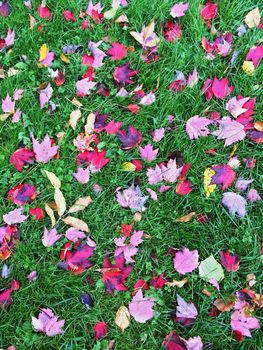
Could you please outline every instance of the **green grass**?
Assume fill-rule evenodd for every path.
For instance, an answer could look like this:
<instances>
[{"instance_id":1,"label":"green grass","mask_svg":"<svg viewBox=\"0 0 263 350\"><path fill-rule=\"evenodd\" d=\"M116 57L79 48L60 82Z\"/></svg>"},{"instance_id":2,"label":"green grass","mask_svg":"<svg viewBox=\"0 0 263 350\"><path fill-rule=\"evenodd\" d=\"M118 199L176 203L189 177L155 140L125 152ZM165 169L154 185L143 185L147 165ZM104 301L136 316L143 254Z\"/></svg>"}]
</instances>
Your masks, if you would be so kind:
<instances>
[{"instance_id":1,"label":"green grass","mask_svg":"<svg viewBox=\"0 0 263 350\"><path fill-rule=\"evenodd\" d=\"M14 293L14 304L6 311L0 311L0 346L16 345L18 350L39 349L101 349L96 345L93 328L97 321L107 322L109 333L107 339L115 339L115 350L139 349L144 350L160 349L164 337L174 329L184 338L200 335L206 347L217 350L244 349L260 349L261 330L253 331L252 338L247 338L240 344L233 339L230 327L230 313L223 313L215 319L208 318L208 313L215 298L227 296L246 286L246 274L255 273L258 282L254 288L258 293L262 292L262 268L260 264L260 236L262 232L262 208L260 202L248 205L248 213L244 219L230 216L221 203L222 194L218 188L207 200L203 188L203 173L205 168L220 163L227 163L232 147L223 148L223 142L211 137L190 141L185 131L185 123L191 116L201 114L207 107L225 114L225 101L216 100L206 101L200 92L203 83L207 78L228 76L231 84L235 86L234 95L257 97L254 119L259 120L261 107L259 82L262 75L262 66L257 68L253 77L246 75L241 68L247 52L260 39L260 30L252 29L239 39L236 34L236 29L243 21L245 14L261 2L249 0L220 0L219 17L215 23L218 31L234 32L234 49L240 52L235 65L229 66L230 58L216 57L215 61L206 61L200 41L204 35L209 39L210 33L198 14L200 1L190 0L190 8L181 22L183 37L177 44L167 43L161 36L160 26L169 16L170 9L174 2L169 0L131 0L129 6L119 11L117 15L125 13L131 22L127 31L112 21L106 21L86 31L80 30L80 19L75 23L66 23L62 15L63 10L71 9L76 15L87 6L87 1L46 1L54 14L53 20L45 23L45 31L40 33L36 29L41 22L37 14L37 1L33 1L32 15L39 21L32 32L29 28L29 12L19 1L12 3L12 14L6 19L0 18L0 35L4 36L6 29L11 28L16 31L16 42L12 49L0 54L0 64L7 68L19 63L21 54L27 56L25 67L20 74L0 81L0 99L13 92L16 87L26 90L19 105L23 112L22 122L14 124L9 120L0 123L1 159L1 216L16 207L6 199L6 193L10 188L23 181L35 185L40 193L33 205L43 207L44 203L52 200L53 190L42 169L54 172L62 181L62 190L70 207L81 196L92 195L93 202L87 209L77 215L89 225L92 237L98 244L92 259L95 266L78 277L56 268L64 238L48 250L40 241L45 226L50 228L50 220L47 216L39 223L31 218L20 225L21 239L13 255L6 263L15 265L11 276L21 281L21 289ZM170 319L170 312L175 306L177 289L169 287L156 291L152 287L147 293L155 298L155 318L143 325L133 321L123 334L114 323L116 310L122 305L128 305L131 298L131 292L118 293L113 297L106 295L100 274L94 271L102 266L105 251L114 252L114 238L118 236L121 223L132 223L132 211L120 208L115 199L115 191L118 186L125 188L133 181L135 174L124 172L121 167L122 163L138 157L138 150L123 152L118 141L114 136L99 135L112 160L101 172L93 174L88 185L82 186L73 179L72 173L76 168L75 161L76 151L72 141L83 129L86 115L99 109L103 113L108 113L111 119L123 121L125 126L132 124L143 133L143 145L151 142L150 132L167 124L165 117L170 114L174 115L176 128L166 132L165 137L158 145L160 151L156 162L165 161L169 153L180 149L186 162L192 163L188 178L193 182L193 190L190 195L181 197L171 191L159 196L158 203L148 200L141 221L134 226L136 230L142 230L152 237L145 240L136 258L134 269L127 282L130 292L137 280L143 278L150 282L153 271L174 279L181 278L173 268L171 257L167 253L168 247L198 249L201 261L212 254L219 260L218 250L228 249L238 254L241 259L240 269L234 273L225 273L225 278L221 285L221 292L217 293L201 279L196 271L189 275L189 283L180 290L180 294L188 300L192 299L198 307L199 316L192 328L184 328ZM156 102L150 106L142 107L137 117L126 110L129 101L117 98L112 76L116 63L105 60L104 66L97 71L95 80L109 85L111 93L107 98L94 94L90 97L81 99L83 117L75 130L64 128L74 107L69 101L75 96L75 82L83 73L81 69L81 55L90 40L96 42L106 35L113 41L122 42L125 46L134 45L136 50L127 54L133 68L141 71L133 80L148 92L153 89L160 77L160 85L156 94ZM47 134L52 137L64 130L66 134L60 143L60 158L47 164L36 164L20 173L9 163L10 156L19 146L20 141L30 145L30 131L40 140ZM38 50L44 42L56 55L55 66L65 70L66 82L61 88L54 87L53 101L60 106L52 116L39 108L37 89L40 84L49 80L46 70L37 68ZM130 30L140 30L143 24L147 24L154 18L156 22L156 31L161 39L159 51L160 58L155 63L145 64L140 59L141 49L129 34ZM66 320L65 333L50 339L32 330L31 316L37 316L39 307L50 307L62 318ZM237 171L238 176L254 179L254 187L260 192L260 160L263 151L260 146L247 139L238 143L237 155L240 160L250 157L257 158L256 168L248 169L241 164ZM168 90L168 85L173 80L176 69L188 75L196 65L201 79L194 88L175 94ZM205 224L198 224L195 220L188 223L177 223L176 219L192 211L209 214L211 221ZM81 52L70 56L70 65L65 65L59 58L62 47L67 44L78 44L84 47ZM88 312L80 301L80 295L88 291L94 299L94 308ZM139 173L143 194L148 186L145 169ZM33 270L37 270L39 277L35 283L30 283L26 276ZM103 191L96 196L92 190L93 183L101 184ZM210 148L218 148L218 156L209 156L203 152ZM92 287L85 282L86 276L90 276L96 281ZM213 293L210 299L201 292L206 287ZM60 234L68 228L60 222L57 227ZM6 287L7 281L0 278L0 286ZM157 260L150 257L150 252L156 252ZM108 10L110 1L103 1Z\"/></svg>"}]
</instances>

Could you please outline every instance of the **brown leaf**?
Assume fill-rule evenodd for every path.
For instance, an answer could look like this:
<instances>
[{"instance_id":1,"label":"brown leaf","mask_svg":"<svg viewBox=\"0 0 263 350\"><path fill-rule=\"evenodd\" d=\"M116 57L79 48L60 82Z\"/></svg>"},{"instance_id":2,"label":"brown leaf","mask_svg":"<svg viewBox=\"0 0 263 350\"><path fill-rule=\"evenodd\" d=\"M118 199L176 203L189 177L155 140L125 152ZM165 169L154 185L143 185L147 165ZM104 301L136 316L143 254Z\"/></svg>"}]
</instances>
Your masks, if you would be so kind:
<instances>
[{"instance_id":1,"label":"brown leaf","mask_svg":"<svg viewBox=\"0 0 263 350\"><path fill-rule=\"evenodd\" d=\"M46 205L45 203L45 210L47 214L50 218L51 220L52 227L56 224L56 220L55 217L54 212L47 203Z\"/></svg>"},{"instance_id":2,"label":"brown leaf","mask_svg":"<svg viewBox=\"0 0 263 350\"><path fill-rule=\"evenodd\" d=\"M85 197L82 197L77 200L74 205L69 208L68 213L72 213L84 210L92 201L91 197L89 196Z\"/></svg>"},{"instance_id":3,"label":"brown leaf","mask_svg":"<svg viewBox=\"0 0 263 350\"><path fill-rule=\"evenodd\" d=\"M186 278L182 279L184 280L178 281L174 280L171 282L167 282L164 284L172 287L176 286L174 287L182 288L187 282L188 284L188 279Z\"/></svg>"},{"instance_id":4,"label":"brown leaf","mask_svg":"<svg viewBox=\"0 0 263 350\"><path fill-rule=\"evenodd\" d=\"M64 197L60 189L59 188L55 188L54 197L55 202L57 206L59 216L61 216L65 213L66 209L66 202Z\"/></svg>"},{"instance_id":5,"label":"brown leaf","mask_svg":"<svg viewBox=\"0 0 263 350\"><path fill-rule=\"evenodd\" d=\"M197 214L194 212L189 212L191 213L187 214L186 215L181 217L176 220L176 222L188 222Z\"/></svg>"},{"instance_id":6,"label":"brown leaf","mask_svg":"<svg viewBox=\"0 0 263 350\"><path fill-rule=\"evenodd\" d=\"M235 302L234 300L231 300L227 302L222 299L216 299L213 304L218 310L222 312L226 312L230 311L233 307Z\"/></svg>"},{"instance_id":7,"label":"brown leaf","mask_svg":"<svg viewBox=\"0 0 263 350\"><path fill-rule=\"evenodd\" d=\"M63 218L63 222L69 225L70 226L75 228L86 232L89 233L90 231L87 224L82 220L79 219L71 216L67 216L64 220Z\"/></svg>"},{"instance_id":8,"label":"brown leaf","mask_svg":"<svg viewBox=\"0 0 263 350\"><path fill-rule=\"evenodd\" d=\"M263 122L261 121L256 121L254 125L254 128L259 131L263 131Z\"/></svg>"},{"instance_id":9,"label":"brown leaf","mask_svg":"<svg viewBox=\"0 0 263 350\"><path fill-rule=\"evenodd\" d=\"M209 297L213 294L212 293L206 289L203 289L202 292L203 294Z\"/></svg>"},{"instance_id":10,"label":"brown leaf","mask_svg":"<svg viewBox=\"0 0 263 350\"><path fill-rule=\"evenodd\" d=\"M30 23L30 30L34 30L33 29L36 24L36 20L33 16L29 15Z\"/></svg>"},{"instance_id":11,"label":"brown leaf","mask_svg":"<svg viewBox=\"0 0 263 350\"><path fill-rule=\"evenodd\" d=\"M249 12L246 16L244 22L245 20L245 22L249 28L257 27L260 23L260 15L259 8L257 7Z\"/></svg>"},{"instance_id":12,"label":"brown leaf","mask_svg":"<svg viewBox=\"0 0 263 350\"><path fill-rule=\"evenodd\" d=\"M256 276L252 273L251 273L246 276L246 280L248 283L249 287L252 287L255 283L256 285Z\"/></svg>"},{"instance_id":13,"label":"brown leaf","mask_svg":"<svg viewBox=\"0 0 263 350\"><path fill-rule=\"evenodd\" d=\"M72 128L74 131L76 128L78 120L81 118L81 112L78 108L77 110L72 111L70 115L69 124Z\"/></svg>"},{"instance_id":14,"label":"brown leaf","mask_svg":"<svg viewBox=\"0 0 263 350\"><path fill-rule=\"evenodd\" d=\"M118 310L116 314L115 321L116 325L124 332L127 327L129 326L130 322L130 314L127 307L123 306L121 306Z\"/></svg>"}]
</instances>

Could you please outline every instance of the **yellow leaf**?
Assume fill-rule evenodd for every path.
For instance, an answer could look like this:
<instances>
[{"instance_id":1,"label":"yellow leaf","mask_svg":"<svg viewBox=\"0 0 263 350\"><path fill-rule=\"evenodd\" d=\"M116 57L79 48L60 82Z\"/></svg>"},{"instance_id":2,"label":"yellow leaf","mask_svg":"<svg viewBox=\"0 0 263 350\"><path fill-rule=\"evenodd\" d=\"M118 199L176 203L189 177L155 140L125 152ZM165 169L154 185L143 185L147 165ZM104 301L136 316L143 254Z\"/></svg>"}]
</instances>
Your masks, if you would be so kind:
<instances>
[{"instance_id":1,"label":"yellow leaf","mask_svg":"<svg viewBox=\"0 0 263 350\"><path fill-rule=\"evenodd\" d=\"M247 74L251 76L255 75L254 74L255 66L254 68L253 62L249 61L244 61L242 67L243 71Z\"/></svg>"},{"instance_id":2,"label":"yellow leaf","mask_svg":"<svg viewBox=\"0 0 263 350\"><path fill-rule=\"evenodd\" d=\"M237 149L237 147L235 143L230 154L230 157L232 157L235 153Z\"/></svg>"},{"instance_id":3,"label":"yellow leaf","mask_svg":"<svg viewBox=\"0 0 263 350\"><path fill-rule=\"evenodd\" d=\"M55 188L54 199L57 206L58 211L58 215L61 216L63 215L66 210L66 202L64 197L62 193L59 188Z\"/></svg>"},{"instance_id":4,"label":"yellow leaf","mask_svg":"<svg viewBox=\"0 0 263 350\"><path fill-rule=\"evenodd\" d=\"M246 15L245 20L244 20L248 27L251 28L257 27L260 23L260 18L261 20L259 9L258 7L252 10Z\"/></svg>"},{"instance_id":5,"label":"yellow leaf","mask_svg":"<svg viewBox=\"0 0 263 350\"><path fill-rule=\"evenodd\" d=\"M74 97L71 102L73 104L77 107L79 108L83 106L83 105L80 101L76 100L78 99Z\"/></svg>"},{"instance_id":6,"label":"yellow leaf","mask_svg":"<svg viewBox=\"0 0 263 350\"><path fill-rule=\"evenodd\" d=\"M10 113L5 113L0 115L0 120L3 121L4 121L9 117Z\"/></svg>"},{"instance_id":7,"label":"yellow leaf","mask_svg":"<svg viewBox=\"0 0 263 350\"><path fill-rule=\"evenodd\" d=\"M90 231L87 224L83 221L77 218L71 216L67 216L64 220L63 218L63 222L70 226L75 228L86 232L89 233Z\"/></svg>"},{"instance_id":8,"label":"yellow leaf","mask_svg":"<svg viewBox=\"0 0 263 350\"><path fill-rule=\"evenodd\" d=\"M54 211L50 208L48 204L45 204L45 210L47 214L50 218L51 219L52 227L56 224L56 220L54 215Z\"/></svg>"},{"instance_id":9,"label":"yellow leaf","mask_svg":"<svg viewBox=\"0 0 263 350\"><path fill-rule=\"evenodd\" d=\"M82 197L77 200L74 205L69 208L68 213L72 213L84 210L92 201L91 197L89 196L85 197Z\"/></svg>"},{"instance_id":10,"label":"yellow leaf","mask_svg":"<svg viewBox=\"0 0 263 350\"><path fill-rule=\"evenodd\" d=\"M184 279L180 281L174 280L171 282L167 282L164 284L172 287L177 286L175 287L182 288L187 282L188 284L188 280L189 279L185 278Z\"/></svg>"},{"instance_id":11,"label":"yellow leaf","mask_svg":"<svg viewBox=\"0 0 263 350\"><path fill-rule=\"evenodd\" d=\"M215 190L216 186L215 184L210 185L212 177L215 173L211 168L206 168L204 172L204 188L206 195L206 197L209 197L211 193Z\"/></svg>"},{"instance_id":12,"label":"yellow leaf","mask_svg":"<svg viewBox=\"0 0 263 350\"><path fill-rule=\"evenodd\" d=\"M47 44L43 44L39 50L39 62L41 62L46 58L47 52Z\"/></svg>"},{"instance_id":13,"label":"yellow leaf","mask_svg":"<svg viewBox=\"0 0 263 350\"><path fill-rule=\"evenodd\" d=\"M30 15L29 14L30 22L30 30L34 30L33 29L36 24L36 21L34 17Z\"/></svg>"},{"instance_id":14,"label":"yellow leaf","mask_svg":"<svg viewBox=\"0 0 263 350\"><path fill-rule=\"evenodd\" d=\"M63 62L68 64L70 62L67 56L63 53L62 53L60 57Z\"/></svg>"},{"instance_id":15,"label":"yellow leaf","mask_svg":"<svg viewBox=\"0 0 263 350\"><path fill-rule=\"evenodd\" d=\"M123 306L121 306L117 311L116 315L115 320L116 325L124 332L127 327L129 326L130 322L130 314L127 307Z\"/></svg>"},{"instance_id":16,"label":"yellow leaf","mask_svg":"<svg viewBox=\"0 0 263 350\"><path fill-rule=\"evenodd\" d=\"M122 165L122 169L125 171L130 171L128 172L132 171L132 172L136 170L136 167L133 163L129 162L124 162Z\"/></svg>"},{"instance_id":17,"label":"yellow leaf","mask_svg":"<svg viewBox=\"0 0 263 350\"><path fill-rule=\"evenodd\" d=\"M94 126L95 120L96 118L94 113L90 113L87 118L87 121L85 127L85 134L88 135L92 134L94 130Z\"/></svg>"},{"instance_id":18,"label":"yellow leaf","mask_svg":"<svg viewBox=\"0 0 263 350\"><path fill-rule=\"evenodd\" d=\"M78 108L77 110L72 111L70 115L69 123L73 130L77 129L76 128L76 126L78 121L81 117L81 112Z\"/></svg>"},{"instance_id":19,"label":"yellow leaf","mask_svg":"<svg viewBox=\"0 0 263 350\"><path fill-rule=\"evenodd\" d=\"M57 176L53 173L46 170L43 171L46 173L46 174L52 186L56 189L57 188L58 190L61 186L61 182Z\"/></svg>"},{"instance_id":20,"label":"yellow leaf","mask_svg":"<svg viewBox=\"0 0 263 350\"><path fill-rule=\"evenodd\" d=\"M107 19L111 19L116 15L118 8L116 8L112 7L111 9L105 12L104 13L104 18Z\"/></svg>"}]
</instances>

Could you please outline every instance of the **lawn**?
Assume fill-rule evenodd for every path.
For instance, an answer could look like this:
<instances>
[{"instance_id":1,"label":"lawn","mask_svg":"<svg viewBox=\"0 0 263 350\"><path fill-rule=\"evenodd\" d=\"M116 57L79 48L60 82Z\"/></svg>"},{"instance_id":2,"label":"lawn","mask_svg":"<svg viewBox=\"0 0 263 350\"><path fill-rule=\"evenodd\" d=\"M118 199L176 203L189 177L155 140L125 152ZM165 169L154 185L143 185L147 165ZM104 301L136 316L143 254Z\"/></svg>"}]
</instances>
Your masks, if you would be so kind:
<instances>
[{"instance_id":1,"label":"lawn","mask_svg":"<svg viewBox=\"0 0 263 350\"><path fill-rule=\"evenodd\" d=\"M257 350L262 342L262 260L262 173L260 168L262 157L261 86L262 64L255 64L246 56L253 46L260 47L262 24L247 25L244 21L246 15L261 4L256 0L220 0L212 20L201 18L200 7L204 8L206 1L190 0L188 9L179 17L170 15L171 9L178 1L164 0L130 0L127 5L109 13L112 1L102 0L102 12L97 7L87 15L87 1L46 0L49 11L38 11L39 2L33 0L31 10L29 1L8 1L11 8L0 19L0 95L1 188L0 267L2 273L0 280L0 347L15 346L17 350L39 349L88 350L174 349ZM50 336L44 330L38 331L32 326L32 317L38 317L42 308L49 308L65 323L61 334ZM243 130L230 141L215 134L226 115ZM72 225L71 233L82 234L76 242L90 252L69 265L74 243L64 235ZM174 263L182 253L183 267L188 263L183 248L198 252L199 262L185 273ZM216 43L208 54L202 46L202 37L212 43L222 33L233 33L229 44L221 37L226 47L220 50ZM153 20L157 39L152 33L142 46L129 32L139 32ZM228 91L228 86L210 87L211 100L202 90L205 80L227 78L234 91ZM186 310L184 317L175 317L178 293L198 314L192 318ZM121 305L128 308L129 325L123 332L114 320ZM240 95L248 98L250 105L243 104L241 113L226 108L227 101ZM181 34L171 42L166 39L164 26L167 20L180 26ZM198 135L192 138L187 127L192 116L200 116L207 126L193 129ZM68 210L78 199L88 196L93 200L83 210L68 214ZM122 44L123 58L112 60L109 52L112 42ZM141 242L124 247L122 237L141 231ZM88 167L89 177L79 182L73 175L77 170L76 160L82 158L79 169ZM46 134L59 149L46 155L41 143ZM19 170L20 153L11 163L10 158L16 150L25 148L31 151ZM108 333L95 338L94 326L100 321L107 325ZM103 265L105 255L114 265L114 256L124 258L124 267ZM199 264L212 255L216 261L203 274ZM81 301L81 295L88 293L94 302L89 311ZM141 291L146 299L131 309L131 299ZM127 84L127 67L116 69L128 62L130 69L139 71L131 77L133 83ZM71 113L77 110L82 114L73 128L69 122ZM212 174L208 180L211 194L204 187L204 171L209 168ZM90 228L64 221L67 216L78 218ZM62 184L53 186L45 171L55 174ZM234 327L231 320L238 311L244 318ZM4 39L8 29L15 30L15 41ZM88 44L100 42L104 56ZM223 313L212 304L219 298L224 305ZM195 348L184 341L198 336L198 343ZM24 188L25 184L36 187L30 193L20 194ZM252 75L244 68L245 60L255 68ZM195 67L200 78L187 82ZM41 208L36 212L45 216L40 219L32 214L32 208ZM124 132L131 124L136 130L127 136ZM149 309L150 298L154 298L154 316ZM65 257L61 252L67 243L71 245ZM52 223L46 208L53 212L56 222ZM32 271L37 271L36 280L27 277ZM146 318L145 322L138 321L139 310ZM22 96L13 96L16 89L23 89ZM156 152L144 150L145 145L151 145ZM172 331L173 339L164 342L165 337ZM249 281L248 274L254 274L256 283ZM122 192L130 188L130 200ZM50 234L52 226L61 237ZM134 288L135 282L144 280L140 287ZM113 120L124 124L111 123L111 128L105 126ZM19 185L12 196L7 192ZM116 22L121 15L127 15L128 23L123 18ZM46 241L42 239L45 227L47 231ZM151 170L156 181L148 178ZM117 239L122 240L121 247L116 246ZM245 322L253 322L250 331ZM244 184L240 178L254 182ZM84 131L91 141L83 139ZM12 300L6 295L12 289ZM186 277L187 283L177 286ZM57 69L63 76L55 77ZM133 189L140 187L142 195ZM19 214L11 212L21 207ZM149 196L144 204L142 196ZM5 100L8 94L13 102ZM130 233L128 226L134 223Z\"/></svg>"}]
</instances>

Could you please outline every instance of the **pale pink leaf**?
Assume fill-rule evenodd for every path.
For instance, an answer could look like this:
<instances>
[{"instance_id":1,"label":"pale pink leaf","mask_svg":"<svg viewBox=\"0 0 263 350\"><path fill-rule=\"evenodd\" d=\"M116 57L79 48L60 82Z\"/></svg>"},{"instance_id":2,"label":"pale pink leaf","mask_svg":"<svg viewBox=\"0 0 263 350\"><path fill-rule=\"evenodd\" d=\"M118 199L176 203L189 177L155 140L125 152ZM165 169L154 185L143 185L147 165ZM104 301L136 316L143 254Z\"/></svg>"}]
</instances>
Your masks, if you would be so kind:
<instances>
[{"instance_id":1,"label":"pale pink leaf","mask_svg":"<svg viewBox=\"0 0 263 350\"><path fill-rule=\"evenodd\" d=\"M186 131L190 139L197 139L200 137L208 136L210 132L207 127L209 125L214 121L208 119L204 117L200 117L197 115L192 117L187 121L186 126Z\"/></svg>"},{"instance_id":2,"label":"pale pink leaf","mask_svg":"<svg viewBox=\"0 0 263 350\"><path fill-rule=\"evenodd\" d=\"M92 54L94 58L92 65L93 68L98 68L102 66L103 64L103 58L107 56L103 51L99 49L99 47L102 42L102 41L97 42L97 43L90 41L88 45L88 47Z\"/></svg>"},{"instance_id":3,"label":"pale pink leaf","mask_svg":"<svg viewBox=\"0 0 263 350\"><path fill-rule=\"evenodd\" d=\"M232 192L225 192L223 195L222 204L229 209L229 213L233 215L237 213L240 217L244 217L246 213L246 207L247 203L244 197L243 197L236 193Z\"/></svg>"},{"instance_id":4,"label":"pale pink leaf","mask_svg":"<svg viewBox=\"0 0 263 350\"><path fill-rule=\"evenodd\" d=\"M156 192L150 188L148 188L146 189L150 196L154 201L157 201L158 199Z\"/></svg>"},{"instance_id":5,"label":"pale pink leaf","mask_svg":"<svg viewBox=\"0 0 263 350\"><path fill-rule=\"evenodd\" d=\"M37 331L45 334L48 336L54 336L60 334L64 332L62 328L65 324L65 320L62 320L58 321L58 316L55 316L51 309L46 309L42 308L40 312L38 318L32 317L32 322L33 328Z\"/></svg>"},{"instance_id":6,"label":"pale pink leaf","mask_svg":"<svg viewBox=\"0 0 263 350\"><path fill-rule=\"evenodd\" d=\"M228 146L236 142L244 139L246 134L244 130L244 126L240 123L232 120L228 117L224 117L221 121L218 121L219 125L219 130L213 132L212 134L216 136L217 136L218 139L223 139L226 141L225 142L224 146Z\"/></svg>"},{"instance_id":7,"label":"pale pink leaf","mask_svg":"<svg viewBox=\"0 0 263 350\"><path fill-rule=\"evenodd\" d=\"M81 239L86 238L86 234L84 232L72 227L73 228L69 228L65 233L66 238L71 241L75 243L79 239Z\"/></svg>"},{"instance_id":8,"label":"pale pink leaf","mask_svg":"<svg viewBox=\"0 0 263 350\"><path fill-rule=\"evenodd\" d=\"M165 165L161 165L161 167L163 174L163 179L168 182L174 183L178 178L181 173L183 167L177 168L176 159L170 159L167 164L165 167Z\"/></svg>"},{"instance_id":9,"label":"pale pink leaf","mask_svg":"<svg viewBox=\"0 0 263 350\"><path fill-rule=\"evenodd\" d=\"M8 94L4 100L2 100L2 109L4 113L14 113L15 109L15 101L14 103L9 95Z\"/></svg>"},{"instance_id":10,"label":"pale pink leaf","mask_svg":"<svg viewBox=\"0 0 263 350\"><path fill-rule=\"evenodd\" d=\"M258 319L257 318L248 316L243 310L236 310L231 316L231 328L235 331L236 331L240 332L243 336L250 337L251 337L251 333L250 330L256 329L260 329L260 324Z\"/></svg>"},{"instance_id":11,"label":"pale pink leaf","mask_svg":"<svg viewBox=\"0 0 263 350\"><path fill-rule=\"evenodd\" d=\"M193 73L189 75L187 82L187 86L190 87L192 87L197 84L199 78L198 73L196 69L197 68L194 68Z\"/></svg>"},{"instance_id":12,"label":"pale pink leaf","mask_svg":"<svg viewBox=\"0 0 263 350\"><path fill-rule=\"evenodd\" d=\"M50 139L48 135L45 136L42 142L43 143L40 143L35 139L33 135L32 136L33 146L33 150L35 154L36 158L37 161L40 162L47 163L57 154L59 146L52 146L51 140Z\"/></svg>"},{"instance_id":13,"label":"pale pink leaf","mask_svg":"<svg viewBox=\"0 0 263 350\"><path fill-rule=\"evenodd\" d=\"M163 139L165 131L165 129L164 128L160 128L155 130L151 133L151 134L153 138L154 143L155 142L158 142Z\"/></svg>"},{"instance_id":14,"label":"pale pink leaf","mask_svg":"<svg viewBox=\"0 0 263 350\"><path fill-rule=\"evenodd\" d=\"M242 98L238 100L237 97L232 97L226 104L226 110L231 113L232 116L236 118L243 113L247 112L247 108L242 108L244 105L249 99L250 98Z\"/></svg>"},{"instance_id":15,"label":"pale pink leaf","mask_svg":"<svg viewBox=\"0 0 263 350\"><path fill-rule=\"evenodd\" d=\"M181 2L179 3L174 5L171 9L170 13L173 18L182 17L186 14L185 13L187 10L189 6L189 3L185 3Z\"/></svg>"},{"instance_id":16,"label":"pale pink leaf","mask_svg":"<svg viewBox=\"0 0 263 350\"><path fill-rule=\"evenodd\" d=\"M96 82L90 81L89 78L85 78L80 80L76 82L77 95L80 96L86 96L90 94L91 93L91 89L95 87L96 86Z\"/></svg>"},{"instance_id":17,"label":"pale pink leaf","mask_svg":"<svg viewBox=\"0 0 263 350\"><path fill-rule=\"evenodd\" d=\"M161 167L158 165L156 165L155 168L148 168L147 172L148 182L150 185L154 185L163 180L163 176Z\"/></svg>"},{"instance_id":18,"label":"pale pink leaf","mask_svg":"<svg viewBox=\"0 0 263 350\"><path fill-rule=\"evenodd\" d=\"M84 169L80 167L79 166L76 173L73 173L73 175L78 182L82 184L87 184L89 182L90 176L90 169L88 168Z\"/></svg>"},{"instance_id":19,"label":"pale pink leaf","mask_svg":"<svg viewBox=\"0 0 263 350\"><path fill-rule=\"evenodd\" d=\"M129 311L130 313L136 321L140 323L144 323L148 320L153 318L154 316L153 305L154 307L154 298L149 298L143 297L142 290L140 289L134 296L129 304Z\"/></svg>"},{"instance_id":20,"label":"pale pink leaf","mask_svg":"<svg viewBox=\"0 0 263 350\"><path fill-rule=\"evenodd\" d=\"M185 340L186 346L187 346L187 350L202 350L203 348L203 344L201 339L200 336L194 336L196 337L190 338L187 340Z\"/></svg>"},{"instance_id":21,"label":"pale pink leaf","mask_svg":"<svg viewBox=\"0 0 263 350\"><path fill-rule=\"evenodd\" d=\"M193 320L197 318L198 312L194 304L192 303L187 303L178 293L177 295L177 302L178 306L176 308L176 317L180 318L193 319Z\"/></svg>"},{"instance_id":22,"label":"pale pink leaf","mask_svg":"<svg viewBox=\"0 0 263 350\"><path fill-rule=\"evenodd\" d=\"M140 156L142 159L147 161L150 162L154 161L156 159L159 149L156 149L154 150L152 145L149 144L144 147L139 147L139 150Z\"/></svg>"},{"instance_id":23,"label":"pale pink leaf","mask_svg":"<svg viewBox=\"0 0 263 350\"><path fill-rule=\"evenodd\" d=\"M250 190L247 196L247 199L252 203L256 201L262 200L261 199L261 198L256 189L250 189Z\"/></svg>"},{"instance_id":24,"label":"pale pink leaf","mask_svg":"<svg viewBox=\"0 0 263 350\"><path fill-rule=\"evenodd\" d=\"M139 104L144 105L150 105L155 102L155 94L152 92L150 92L150 93L144 96L139 103Z\"/></svg>"},{"instance_id":25,"label":"pale pink leaf","mask_svg":"<svg viewBox=\"0 0 263 350\"><path fill-rule=\"evenodd\" d=\"M199 255L197 250L190 251L188 248L183 248L175 253L175 256L173 261L175 270L181 274L184 275L191 272L197 268L199 264Z\"/></svg>"},{"instance_id":26,"label":"pale pink leaf","mask_svg":"<svg viewBox=\"0 0 263 350\"><path fill-rule=\"evenodd\" d=\"M58 234L57 235L57 230L54 228L49 231L45 228L44 231L44 233L41 240L42 240L42 242L45 247L49 247L54 245L56 241L58 241L62 235Z\"/></svg>"},{"instance_id":27,"label":"pale pink leaf","mask_svg":"<svg viewBox=\"0 0 263 350\"><path fill-rule=\"evenodd\" d=\"M12 211L8 212L8 213L3 215L3 219L8 225L12 225L20 223L25 221L25 220L29 217L22 214L23 209L21 208L17 208L19 209L15 209Z\"/></svg>"}]
</instances>

